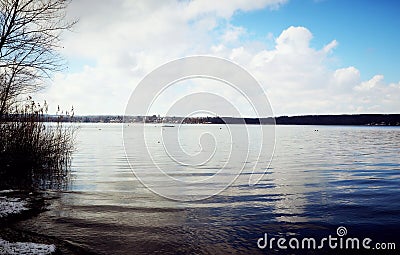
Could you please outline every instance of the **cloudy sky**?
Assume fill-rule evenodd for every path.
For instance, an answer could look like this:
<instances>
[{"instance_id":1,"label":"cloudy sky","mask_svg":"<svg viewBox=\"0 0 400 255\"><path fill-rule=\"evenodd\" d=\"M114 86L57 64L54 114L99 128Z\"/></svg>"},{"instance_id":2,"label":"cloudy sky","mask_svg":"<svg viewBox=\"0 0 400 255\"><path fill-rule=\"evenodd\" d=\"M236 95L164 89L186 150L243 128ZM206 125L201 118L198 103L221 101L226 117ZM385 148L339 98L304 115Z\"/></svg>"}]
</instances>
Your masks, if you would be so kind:
<instances>
[{"instance_id":1,"label":"cloudy sky","mask_svg":"<svg viewBox=\"0 0 400 255\"><path fill-rule=\"evenodd\" d=\"M51 85L36 96L40 100L46 99L50 104L50 114L59 105L67 109L73 105L77 115L114 114L124 114L127 101L137 85L149 72L169 61L191 55L210 55L228 59L240 65L252 74L262 86L269 99L275 115L359 113L400 113L400 63L399 34L400 21L398 14L400 3L394 1L296 0L201 0L195 1L175 0L74 0L67 11L70 18L80 18L73 32L64 34L62 52L69 66L65 71L54 76ZM159 105L153 112L162 114L168 111L168 103L178 100L182 95L204 91L224 95L228 101L237 99L237 95L225 87L203 81L194 81L178 84L158 100Z\"/></svg>"}]
</instances>

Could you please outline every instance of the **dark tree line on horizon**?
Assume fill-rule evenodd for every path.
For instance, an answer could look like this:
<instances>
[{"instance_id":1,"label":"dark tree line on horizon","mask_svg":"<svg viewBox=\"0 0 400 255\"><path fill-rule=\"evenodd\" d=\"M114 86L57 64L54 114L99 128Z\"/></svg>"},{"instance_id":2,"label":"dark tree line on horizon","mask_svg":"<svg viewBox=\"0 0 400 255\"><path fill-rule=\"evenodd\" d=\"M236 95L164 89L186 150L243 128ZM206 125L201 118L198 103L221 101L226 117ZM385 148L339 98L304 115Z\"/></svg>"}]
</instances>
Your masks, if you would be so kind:
<instances>
[{"instance_id":1,"label":"dark tree line on horizon","mask_svg":"<svg viewBox=\"0 0 400 255\"><path fill-rule=\"evenodd\" d=\"M400 114L352 114L350 115L312 115L290 116L284 116L265 118L209 117L211 116L202 117L181 117L177 116L171 117L168 116L162 117L154 115L150 116L132 116L110 115L75 116L72 118L66 117L60 118L60 116L52 115L47 115L41 120L45 122L55 122L59 121L66 122L95 123L132 123L136 122L155 123L172 123L195 124L266 124L289 125L364 125L377 126L381 125L388 126L400 126Z\"/></svg>"},{"instance_id":2,"label":"dark tree line on horizon","mask_svg":"<svg viewBox=\"0 0 400 255\"><path fill-rule=\"evenodd\" d=\"M353 115L315 115L293 116L283 116L271 118L243 118L221 117L192 118L183 121L185 123L199 123L222 124L266 124L289 125L371 125L400 126L400 114L355 114Z\"/></svg>"}]
</instances>

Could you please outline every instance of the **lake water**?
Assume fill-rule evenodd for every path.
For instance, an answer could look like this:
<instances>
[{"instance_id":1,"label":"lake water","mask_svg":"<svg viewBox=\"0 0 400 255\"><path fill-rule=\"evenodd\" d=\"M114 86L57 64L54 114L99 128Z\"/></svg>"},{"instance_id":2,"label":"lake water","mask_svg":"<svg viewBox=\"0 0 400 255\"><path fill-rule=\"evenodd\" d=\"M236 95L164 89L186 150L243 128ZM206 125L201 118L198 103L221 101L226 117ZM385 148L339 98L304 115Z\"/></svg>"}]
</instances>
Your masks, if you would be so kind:
<instances>
[{"instance_id":1,"label":"lake water","mask_svg":"<svg viewBox=\"0 0 400 255\"><path fill-rule=\"evenodd\" d=\"M400 250L400 128L390 127L295 126L277 126L275 152L270 167L257 185L248 186L249 172L245 171L230 187L216 195L204 200L184 202L167 199L150 191L135 177L125 156L121 124L82 124L78 132L76 144L77 150L74 154L71 168L72 180L68 191L56 193L58 198L50 201L49 210L20 224L24 229L64 240L89 252L100 254L268 254L280 253L278 248L261 250L257 247L257 240L267 234L271 237L311 237L320 238L335 234L339 226L346 227L348 237L372 238L373 242L395 242ZM216 152L210 161L215 167L207 168L198 167L189 171L163 157L164 147L158 145L157 137L160 133L161 126L150 126L147 133L155 139L150 149L160 164L164 163L170 174L186 180L207 177L223 165L227 154ZM207 131L220 132L215 141L223 152L234 149L246 153L247 147L224 138L223 125L187 125L182 132L185 138L182 144L190 155L200 148L198 138L190 140ZM141 154L132 156L138 169L146 169L151 173L151 168L141 163ZM163 180L154 175L154 185L163 185ZM268 163L269 155L259 158ZM309 252L296 250L293 254ZM238 168L244 162L238 162Z\"/></svg>"}]
</instances>

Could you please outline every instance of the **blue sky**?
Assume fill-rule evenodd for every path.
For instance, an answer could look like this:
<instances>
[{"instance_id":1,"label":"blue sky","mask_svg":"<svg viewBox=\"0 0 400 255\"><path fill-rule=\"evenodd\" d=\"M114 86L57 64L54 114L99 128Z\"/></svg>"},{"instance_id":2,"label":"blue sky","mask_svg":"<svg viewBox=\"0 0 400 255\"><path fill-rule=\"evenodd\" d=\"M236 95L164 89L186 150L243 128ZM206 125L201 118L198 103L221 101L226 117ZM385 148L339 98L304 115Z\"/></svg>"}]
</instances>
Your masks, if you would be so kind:
<instances>
[{"instance_id":1,"label":"blue sky","mask_svg":"<svg viewBox=\"0 0 400 255\"><path fill-rule=\"evenodd\" d=\"M400 20L399 16L400 2L393 0L378 1L374 0L356 0L352 1L340 0L294 0L274 11L266 9L249 12L238 12L232 19L232 24L245 27L248 31L256 37L262 37L269 33L277 36L285 29L290 26L305 26L313 33L314 37L311 44L318 48L335 38L340 44L335 51L335 55L338 61L337 66L353 65L357 66L363 79L367 79L378 73L384 74L386 82L397 82L400 78L400 32Z\"/></svg>"},{"instance_id":2,"label":"blue sky","mask_svg":"<svg viewBox=\"0 0 400 255\"><path fill-rule=\"evenodd\" d=\"M170 0L145 0L141 1L115 0L111 5L109 0L80 0L71 2L67 15L80 20L72 33L64 34L62 43L64 47L62 53L69 64L67 71L55 75L51 85L38 95L38 100L46 99L50 104L50 112L60 105L69 109L73 104L78 115L95 114L124 114L129 97L142 79L156 68L170 61L187 56L198 55L214 56L230 60L248 70L259 82L268 97L275 115L326 114L370 113L400 113L400 65L399 34L400 21L398 14L400 4L396 1L290 0L198 0L192 1ZM168 113L168 108L181 98L193 93L204 92L214 93L232 102L249 116L248 105L237 99L237 91L230 91L224 86L197 80L172 87L154 109L154 114ZM226 112L221 108L216 114L223 116ZM204 102L209 106L215 102Z\"/></svg>"}]
</instances>

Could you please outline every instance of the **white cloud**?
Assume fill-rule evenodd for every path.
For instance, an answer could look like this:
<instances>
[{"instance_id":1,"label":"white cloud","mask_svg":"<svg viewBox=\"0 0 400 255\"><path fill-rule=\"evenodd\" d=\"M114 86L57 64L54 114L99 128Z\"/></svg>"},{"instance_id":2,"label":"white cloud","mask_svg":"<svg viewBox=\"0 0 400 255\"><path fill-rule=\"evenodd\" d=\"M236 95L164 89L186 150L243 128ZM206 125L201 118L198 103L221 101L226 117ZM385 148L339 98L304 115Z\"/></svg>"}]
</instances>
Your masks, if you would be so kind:
<instances>
[{"instance_id":1,"label":"white cloud","mask_svg":"<svg viewBox=\"0 0 400 255\"><path fill-rule=\"evenodd\" d=\"M222 36L222 42L225 43L234 43L238 41L240 37L246 33L246 30L242 27L240 27L230 26L225 32Z\"/></svg>"},{"instance_id":2,"label":"white cloud","mask_svg":"<svg viewBox=\"0 0 400 255\"><path fill-rule=\"evenodd\" d=\"M334 72L334 77L337 84L355 84L359 81L360 77L360 73L359 70L352 66L350 67L338 69Z\"/></svg>"},{"instance_id":3,"label":"white cloud","mask_svg":"<svg viewBox=\"0 0 400 255\"><path fill-rule=\"evenodd\" d=\"M200 1L190 1L187 7L186 13L188 18L194 18L205 14L210 13L222 18L229 19L235 12L240 10L245 11L249 11L263 8L267 6L272 9L277 9L283 4L287 2L287 0L261 0L257 1L239 0L222 0L218 1L212 0L202 0Z\"/></svg>"},{"instance_id":4,"label":"white cloud","mask_svg":"<svg viewBox=\"0 0 400 255\"><path fill-rule=\"evenodd\" d=\"M327 53L333 52L331 51L338 46L338 42L335 40L334 40L328 44L324 46L323 51Z\"/></svg>"},{"instance_id":5,"label":"white cloud","mask_svg":"<svg viewBox=\"0 0 400 255\"><path fill-rule=\"evenodd\" d=\"M287 54L295 53L306 54L310 50L309 43L313 37L310 31L304 27L294 27L292 26L282 32L280 36L276 40L276 48L280 53Z\"/></svg>"},{"instance_id":6,"label":"white cloud","mask_svg":"<svg viewBox=\"0 0 400 255\"><path fill-rule=\"evenodd\" d=\"M74 32L65 35L63 53L76 71L59 75L54 78L54 84L37 97L49 100L54 111L58 104L68 108L73 104L78 114L123 114L125 106L130 94L141 79L153 69L166 62L183 56L200 54L213 55L230 59L246 68L262 85L271 101L275 114L344 113L376 111L381 112L396 112L400 107L400 84L385 84L382 74L378 75L367 81L361 81L360 71L354 66L332 69L330 64L338 43L335 39L329 42L319 50L310 46L314 34L305 27L290 26L277 36L270 33L264 35L265 41L252 40L245 27L231 25L230 20L235 13L267 8L275 9L286 3L286 0L274 0L252 1L241 0L227 1L192 1L156 0L138 1L122 0L112 1L112 9L109 1L80 0L71 2L70 15L81 18ZM85 66L85 61L90 64L79 70L78 65ZM272 41L274 45L270 47Z\"/></svg>"},{"instance_id":7,"label":"white cloud","mask_svg":"<svg viewBox=\"0 0 400 255\"><path fill-rule=\"evenodd\" d=\"M354 88L357 91L368 91L380 88L384 86L383 81L384 80L384 76L382 75L375 75L373 78L358 85Z\"/></svg>"},{"instance_id":8,"label":"white cloud","mask_svg":"<svg viewBox=\"0 0 400 255\"><path fill-rule=\"evenodd\" d=\"M276 115L287 115L324 113L397 112L400 107L400 93L398 84L385 84L382 75L377 75L367 81L361 81L361 75L359 70L354 66L336 69L330 69L331 53L338 44L336 40L331 41L320 49L316 49L309 46L314 35L305 27L290 27L277 36L275 49L269 50L265 49L258 51L244 45L238 48L231 49L227 56L248 68L265 87Z\"/></svg>"}]
</instances>

